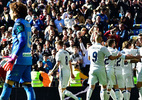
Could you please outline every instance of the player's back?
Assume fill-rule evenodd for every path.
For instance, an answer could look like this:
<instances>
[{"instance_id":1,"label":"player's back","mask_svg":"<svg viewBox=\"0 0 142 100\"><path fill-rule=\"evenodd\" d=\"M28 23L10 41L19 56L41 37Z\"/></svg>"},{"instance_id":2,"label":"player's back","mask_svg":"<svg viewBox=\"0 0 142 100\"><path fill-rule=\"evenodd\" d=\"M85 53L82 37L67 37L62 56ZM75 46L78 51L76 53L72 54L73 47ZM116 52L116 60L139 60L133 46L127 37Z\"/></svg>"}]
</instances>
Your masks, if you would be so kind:
<instances>
[{"instance_id":1,"label":"player's back","mask_svg":"<svg viewBox=\"0 0 142 100\"><path fill-rule=\"evenodd\" d=\"M122 68L124 65L125 56L123 54L123 58L122 56L116 59L115 64L115 70L121 73L122 75ZM121 52L122 54L122 51Z\"/></svg>"},{"instance_id":2,"label":"player's back","mask_svg":"<svg viewBox=\"0 0 142 100\"><path fill-rule=\"evenodd\" d=\"M132 71L132 64L131 63L127 61L128 62L123 61L124 65L123 68L123 72L124 74L129 73L133 72ZM130 56L132 54L132 50L130 49L126 49L125 47L122 51L122 54L127 55L129 54Z\"/></svg>"},{"instance_id":3,"label":"player's back","mask_svg":"<svg viewBox=\"0 0 142 100\"><path fill-rule=\"evenodd\" d=\"M96 67L104 67L104 59L105 55L108 56L110 56L110 54L106 47L105 47L98 43L96 43L92 45L89 49L88 56L89 54L90 58L91 66Z\"/></svg>"},{"instance_id":4,"label":"player's back","mask_svg":"<svg viewBox=\"0 0 142 100\"><path fill-rule=\"evenodd\" d=\"M70 56L68 52L65 50L61 49L57 52L56 57L60 62L59 70L61 67L61 69L66 70L70 70L69 64Z\"/></svg>"},{"instance_id":5,"label":"player's back","mask_svg":"<svg viewBox=\"0 0 142 100\"><path fill-rule=\"evenodd\" d=\"M109 57L106 56L104 61L106 68L110 67L114 67L115 61L116 60L111 60L107 58ZM118 50L116 49L114 49L110 47L107 48L111 55L113 56L117 56L118 52Z\"/></svg>"}]
</instances>

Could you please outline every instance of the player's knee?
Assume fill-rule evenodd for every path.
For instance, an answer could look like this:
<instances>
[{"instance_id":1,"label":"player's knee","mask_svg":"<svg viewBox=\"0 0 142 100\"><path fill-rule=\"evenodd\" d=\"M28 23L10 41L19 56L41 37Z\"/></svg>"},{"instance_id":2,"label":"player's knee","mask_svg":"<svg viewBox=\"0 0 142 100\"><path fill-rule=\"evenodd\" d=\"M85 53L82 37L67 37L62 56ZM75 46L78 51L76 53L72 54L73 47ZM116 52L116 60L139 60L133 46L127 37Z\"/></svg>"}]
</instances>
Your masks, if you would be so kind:
<instances>
[{"instance_id":1,"label":"player's knee","mask_svg":"<svg viewBox=\"0 0 142 100\"><path fill-rule=\"evenodd\" d=\"M103 88L107 88L107 85L103 85Z\"/></svg>"},{"instance_id":2,"label":"player's knee","mask_svg":"<svg viewBox=\"0 0 142 100\"><path fill-rule=\"evenodd\" d=\"M141 88L142 86L142 82L138 82L137 84L137 88Z\"/></svg>"}]
</instances>

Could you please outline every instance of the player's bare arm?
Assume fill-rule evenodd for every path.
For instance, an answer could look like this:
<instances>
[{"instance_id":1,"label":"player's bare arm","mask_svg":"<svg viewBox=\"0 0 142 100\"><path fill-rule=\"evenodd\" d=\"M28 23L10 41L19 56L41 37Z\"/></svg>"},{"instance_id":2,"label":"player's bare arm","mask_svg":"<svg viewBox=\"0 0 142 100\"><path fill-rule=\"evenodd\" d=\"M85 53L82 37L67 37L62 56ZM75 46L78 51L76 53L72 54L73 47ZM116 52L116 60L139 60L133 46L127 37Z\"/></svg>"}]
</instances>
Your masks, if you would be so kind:
<instances>
[{"instance_id":1,"label":"player's bare arm","mask_svg":"<svg viewBox=\"0 0 142 100\"><path fill-rule=\"evenodd\" d=\"M111 60L114 60L120 57L121 57L122 54L120 53L119 52L117 56L112 56L111 54L108 58Z\"/></svg>"},{"instance_id":2,"label":"player's bare arm","mask_svg":"<svg viewBox=\"0 0 142 100\"><path fill-rule=\"evenodd\" d=\"M70 60L69 63L69 64L71 72L71 78L73 78L74 80L75 77L72 70L72 64Z\"/></svg>"},{"instance_id":3,"label":"player's bare arm","mask_svg":"<svg viewBox=\"0 0 142 100\"><path fill-rule=\"evenodd\" d=\"M50 71L48 75L52 75L52 73L58 69L60 64L60 61L58 61L54 66L52 70L51 69L51 73Z\"/></svg>"}]
</instances>

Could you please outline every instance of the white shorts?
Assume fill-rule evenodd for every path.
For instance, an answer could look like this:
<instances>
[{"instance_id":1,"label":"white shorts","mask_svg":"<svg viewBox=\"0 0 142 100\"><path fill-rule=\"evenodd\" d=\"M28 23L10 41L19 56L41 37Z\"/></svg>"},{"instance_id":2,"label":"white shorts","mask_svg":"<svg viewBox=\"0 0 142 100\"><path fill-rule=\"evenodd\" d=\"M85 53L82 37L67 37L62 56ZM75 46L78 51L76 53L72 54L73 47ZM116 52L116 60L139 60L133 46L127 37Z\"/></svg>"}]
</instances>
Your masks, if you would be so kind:
<instances>
[{"instance_id":1,"label":"white shorts","mask_svg":"<svg viewBox=\"0 0 142 100\"><path fill-rule=\"evenodd\" d=\"M68 85L70 77L70 70L62 70L58 73L60 74L59 77L59 87L64 88L66 88Z\"/></svg>"},{"instance_id":2,"label":"white shorts","mask_svg":"<svg viewBox=\"0 0 142 100\"><path fill-rule=\"evenodd\" d=\"M117 83L119 88L125 88L124 82L124 78L122 73L122 69L121 71L119 70L118 72L115 68L116 81L116 83Z\"/></svg>"},{"instance_id":3,"label":"white shorts","mask_svg":"<svg viewBox=\"0 0 142 100\"><path fill-rule=\"evenodd\" d=\"M128 88L130 87L131 88L135 87L134 86L134 82L132 73L127 73L129 74L124 74L124 83L127 89Z\"/></svg>"},{"instance_id":4,"label":"white shorts","mask_svg":"<svg viewBox=\"0 0 142 100\"><path fill-rule=\"evenodd\" d=\"M141 82L142 82L142 64L140 63L137 64L138 74L138 80L136 81Z\"/></svg>"},{"instance_id":5,"label":"white shorts","mask_svg":"<svg viewBox=\"0 0 142 100\"><path fill-rule=\"evenodd\" d=\"M110 89L113 88L114 85L116 85L116 77L114 72L114 68L112 67L109 68L108 67L106 71L107 73L108 85L106 86Z\"/></svg>"},{"instance_id":6,"label":"white shorts","mask_svg":"<svg viewBox=\"0 0 142 100\"><path fill-rule=\"evenodd\" d=\"M95 85L99 80L99 83L103 85L107 85L107 79L105 67L98 67L100 68L95 68L97 69L93 70L90 68L89 75L88 83L91 85Z\"/></svg>"}]
</instances>

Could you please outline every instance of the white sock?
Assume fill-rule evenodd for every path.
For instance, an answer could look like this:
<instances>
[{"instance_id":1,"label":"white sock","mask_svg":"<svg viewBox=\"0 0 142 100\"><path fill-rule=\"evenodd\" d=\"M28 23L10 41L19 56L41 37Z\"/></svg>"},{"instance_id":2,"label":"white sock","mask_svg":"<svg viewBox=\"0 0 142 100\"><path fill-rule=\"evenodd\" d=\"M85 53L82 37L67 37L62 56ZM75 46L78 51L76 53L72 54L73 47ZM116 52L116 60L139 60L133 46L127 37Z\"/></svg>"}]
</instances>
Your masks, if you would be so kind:
<instances>
[{"instance_id":1,"label":"white sock","mask_svg":"<svg viewBox=\"0 0 142 100\"><path fill-rule=\"evenodd\" d=\"M103 89L103 91L101 91L100 96L101 100L109 100L109 91L108 93L107 89Z\"/></svg>"},{"instance_id":2,"label":"white sock","mask_svg":"<svg viewBox=\"0 0 142 100\"><path fill-rule=\"evenodd\" d=\"M64 92L63 93L68 96L76 100L78 100L77 96L76 96L69 91L68 90L64 90Z\"/></svg>"},{"instance_id":3,"label":"white sock","mask_svg":"<svg viewBox=\"0 0 142 100\"><path fill-rule=\"evenodd\" d=\"M93 90L94 89L90 88L87 90L86 100L90 100Z\"/></svg>"},{"instance_id":4,"label":"white sock","mask_svg":"<svg viewBox=\"0 0 142 100\"><path fill-rule=\"evenodd\" d=\"M139 91L139 96L138 100L142 100L142 98L140 93Z\"/></svg>"},{"instance_id":5,"label":"white sock","mask_svg":"<svg viewBox=\"0 0 142 100\"><path fill-rule=\"evenodd\" d=\"M141 95L142 98L142 88L139 88L139 92Z\"/></svg>"},{"instance_id":6,"label":"white sock","mask_svg":"<svg viewBox=\"0 0 142 100\"><path fill-rule=\"evenodd\" d=\"M57 89L59 90L60 99L63 100L64 100L65 95L63 94L65 93L62 93L61 89Z\"/></svg>"},{"instance_id":7,"label":"white sock","mask_svg":"<svg viewBox=\"0 0 142 100\"><path fill-rule=\"evenodd\" d=\"M111 96L113 100L116 100L116 95L113 89L111 89L110 93L110 97Z\"/></svg>"},{"instance_id":8,"label":"white sock","mask_svg":"<svg viewBox=\"0 0 142 100\"><path fill-rule=\"evenodd\" d=\"M127 91L125 90L122 91L124 99L124 100L128 100L127 93Z\"/></svg>"},{"instance_id":9,"label":"white sock","mask_svg":"<svg viewBox=\"0 0 142 100\"><path fill-rule=\"evenodd\" d=\"M121 96L120 94L120 90L119 89L115 89L116 100L120 100Z\"/></svg>"},{"instance_id":10,"label":"white sock","mask_svg":"<svg viewBox=\"0 0 142 100\"><path fill-rule=\"evenodd\" d=\"M127 92L127 96L128 100L130 100L131 91L127 90L126 94Z\"/></svg>"},{"instance_id":11,"label":"white sock","mask_svg":"<svg viewBox=\"0 0 142 100\"><path fill-rule=\"evenodd\" d=\"M121 90L120 93L120 100L123 100L123 95Z\"/></svg>"}]
</instances>

